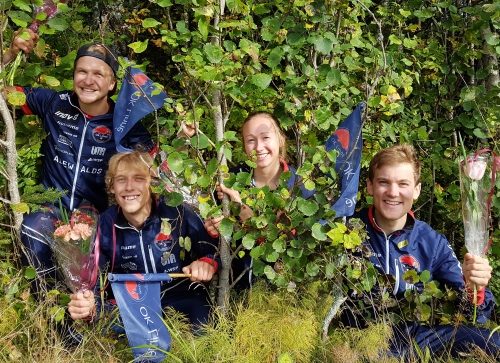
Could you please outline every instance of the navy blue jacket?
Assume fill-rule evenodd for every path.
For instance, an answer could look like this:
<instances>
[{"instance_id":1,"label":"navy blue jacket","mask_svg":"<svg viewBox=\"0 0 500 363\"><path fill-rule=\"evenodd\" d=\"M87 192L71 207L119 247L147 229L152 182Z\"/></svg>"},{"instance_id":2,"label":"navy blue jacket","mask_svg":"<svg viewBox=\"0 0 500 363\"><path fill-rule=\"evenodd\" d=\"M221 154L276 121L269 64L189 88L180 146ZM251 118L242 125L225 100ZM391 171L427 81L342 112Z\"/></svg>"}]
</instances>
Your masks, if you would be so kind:
<instances>
[{"instance_id":1,"label":"navy blue jacket","mask_svg":"<svg viewBox=\"0 0 500 363\"><path fill-rule=\"evenodd\" d=\"M389 274L395 277L394 294L398 299L403 298L405 290L415 288L421 292L423 286L421 282L411 286L402 279L402 275L409 270L414 270L419 274L426 270L431 274L430 280L438 280L441 289L444 285L456 291L464 291L464 284L461 265L445 236L435 231L426 223L414 218L412 214L408 213L406 226L401 230L395 231L388 236L377 226L374 216L374 207L370 206L353 215L354 218L360 218L365 224L370 239L362 243L365 256L370 255L369 260L381 274ZM491 313L494 307L494 297L489 289L485 288L485 298L483 303L477 307L477 323L484 323Z\"/></svg>"},{"instance_id":2,"label":"navy blue jacket","mask_svg":"<svg viewBox=\"0 0 500 363\"><path fill-rule=\"evenodd\" d=\"M140 230L129 224L125 218L118 205L114 205L100 215L100 252L99 262L100 270L115 273L182 273L182 267L186 266L196 259L211 261L216 253L218 241L209 236L200 217L184 204L177 207L166 206L162 196L159 200L153 200L153 207L151 213ZM178 279L170 283L162 285L162 291L168 288L169 294L189 290L190 283L177 284ZM161 231L162 219L169 219L172 229L170 235L166 235ZM188 251L180 246L179 239L181 237L191 237L191 251ZM220 266L220 260L215 259L216 263Z\"/></svg>"},{"instance_id":3,"label":"navy blue jacket","mask_svg":"<svg viewBox=\"0 0 500 363\"><path fill-rule=\"evenodd\" d=\"M41 178L43 185L47 188L51 187L69 191L62 199L65 208L72 210L78 207L84 199L88 200L100 211L104 211L108 206L108 198L105 188L105 174L108 162L112 155L116 153L116 148L113 130L113 123L114 101L107 99L110 106L108 113L88 119L86 115L80 110L76 94L72 94L68 91L57 92L43 88L22 87L26 97L26 103L23 107L23 111L27 114L34 114L39 116L47 136L42 143L41 152L44 156ZM153 150L154 146L149 133L139 122L129 133L123 143L127 147L133 148L136 144L141 144L149 151Z\"/></svg>"}]
</instances>

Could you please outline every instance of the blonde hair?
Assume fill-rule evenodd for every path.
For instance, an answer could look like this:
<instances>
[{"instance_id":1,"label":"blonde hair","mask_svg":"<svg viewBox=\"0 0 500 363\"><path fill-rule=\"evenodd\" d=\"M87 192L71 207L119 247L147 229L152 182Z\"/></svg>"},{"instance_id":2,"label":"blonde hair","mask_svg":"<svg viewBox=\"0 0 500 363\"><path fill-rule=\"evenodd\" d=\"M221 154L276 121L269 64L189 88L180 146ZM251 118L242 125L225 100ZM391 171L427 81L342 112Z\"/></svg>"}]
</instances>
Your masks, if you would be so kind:
<instances>
[{"instance_id":1,"label":"blonde hair","mask_svg":"<svg viewBox=\"0 0 500 363\"><path fill-rule=\"evenodd\" d=\"M153 159L148 153L135 150L136 151L128 152L118 153L114 155L110 158L109 163L108 169L105 176L105 182L108 192L112 186L115 177L119 166L122 162L126 164L128 168L151 176L156 177L155 171L153 165Z\"/></svg>"},{"instance_id":2,"label":"blonde hair","mask_svg":"<svg viewBox=\"0 0 500 363\"><path fill-rule=\"evenodd\" d=\"M369 166L369 179L372 183L375 175L375 170L383 167L387 165L392 166L398 165L406 163L411 165L413 170L415 185L419 184L421 176L421 162L418 158L417 153L414 147L407 143L396 145L380 150L372 159Z\"/></svg>"},{"instance_id":3,"label":"blonde hair","mask_svg":"<svg viewBox=\"0 0 500 363\"><path fill-rule=\"evenodd\" d=\"M269 120L272 124L275 130L275 132L278 138L280 154L279 155L283 160L287 160L286 143L286 137L283 131L280 126L279 121L274 115L268 112L264 111L259 111L250 114L244 121L242 126L241 133L243 135L243 130L246 124L250 121L256 117L263 117ZM243 136L243 143L245 141Z\"/></svg>"}]
</instances>

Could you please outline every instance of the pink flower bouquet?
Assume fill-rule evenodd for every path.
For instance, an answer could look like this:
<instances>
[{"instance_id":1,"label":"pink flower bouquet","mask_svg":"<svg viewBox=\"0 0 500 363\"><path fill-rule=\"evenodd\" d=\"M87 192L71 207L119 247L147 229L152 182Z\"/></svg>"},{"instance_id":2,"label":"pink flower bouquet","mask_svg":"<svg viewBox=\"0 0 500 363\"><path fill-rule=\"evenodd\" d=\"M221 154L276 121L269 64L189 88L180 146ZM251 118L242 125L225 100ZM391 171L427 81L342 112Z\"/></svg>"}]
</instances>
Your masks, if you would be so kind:
<instances>
[{"instance_id":1,"label":"pink flower bouquet","mask_svg":"<svg viewBox=\"0 0 500 363\"><path fill-rule=\"evenodd\" d=\"M84 291L92 288L95 283L97 275L97 260L94 254L94 246L98 223L98 212L92 206L85 206L75 210L69 219L64 211L61 212L62 218L55 223L55 230L50 238L52 250L69 288L74 292Z\"/></svg>"}]
</instances>

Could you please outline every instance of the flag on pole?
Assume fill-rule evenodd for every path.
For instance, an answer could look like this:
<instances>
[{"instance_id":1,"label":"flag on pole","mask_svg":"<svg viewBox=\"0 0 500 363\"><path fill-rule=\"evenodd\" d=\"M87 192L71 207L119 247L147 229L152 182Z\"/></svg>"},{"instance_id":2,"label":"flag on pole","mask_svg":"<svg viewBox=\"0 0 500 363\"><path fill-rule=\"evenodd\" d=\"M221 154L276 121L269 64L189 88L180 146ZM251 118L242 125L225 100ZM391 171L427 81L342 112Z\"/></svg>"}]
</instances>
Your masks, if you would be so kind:
<instances>
[{"instance_id":1,"label":"flag on pole","mask_svg":"<svg viewBox=\"0 0 500 363\"><path fill-rule=\"evenodd\" d=\"M171 343L171 338L167 327L162 320L162 311L160 293L160 282L163 281L169 282L173 279L166 273L144 274L114 274L110 273L108 276L119 310L130 346L135 357L138 361L161 362L166 358L166 352L170 351Z\"/></svg>"},{"instance_id":2,"label":"flag on pole","mask_svg":"<svg viewBox=\"0 0 500 363\"><path fill-rule=\"evenodd\" d=\"M126 70L126 74L119 92L115 107L113 119L113 126L115 133L116 148L118 152L133 151L121 145L121 141L137 122L147 115L163 106L168 95L154 85L152 80L148 77L138 68L130 65Z\"/></svg>"},{"instance_id":3,"label":"flag on pole","mask_svg":"<svg viewBox=\"0 0 500 363\"><path fill-rule=\"evenodd\" d=\"M336 217L350 216L354 213L356 202L358 189L362 148L361 112L365 104L360 103L356 108L337 129L334 133L327 141L325 145L327 151L334 150L338 151L335 168L337 175L341 182L341 191L340 196L331 209L336 211Z\"/></svg>"}]
</instances>

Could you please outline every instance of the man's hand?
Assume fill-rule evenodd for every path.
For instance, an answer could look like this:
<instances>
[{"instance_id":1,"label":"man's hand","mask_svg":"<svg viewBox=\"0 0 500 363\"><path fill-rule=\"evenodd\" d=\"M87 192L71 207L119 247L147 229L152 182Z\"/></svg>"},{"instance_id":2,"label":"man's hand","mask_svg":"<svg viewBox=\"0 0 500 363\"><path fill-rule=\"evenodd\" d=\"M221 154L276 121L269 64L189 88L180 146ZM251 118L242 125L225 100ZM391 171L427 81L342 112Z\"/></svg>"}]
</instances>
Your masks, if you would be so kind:
<instances>
[{"instance_id":1,"label":"man's hand","mask_svg":"<svg viewBox=\"0 0 500 363\"><path fill-rule=\"evenodd\" d=\"M485 258L479 257L474 256L467 252L464 257L464 262L462 267L462 271L466 282L466 286L469 290L473 290L475 283L478 292L479 291L486 286L487 286L491 276L492 267L489 265L489 261Z\"/></svg>"},{"instance_id":2,"label":"man's hand","mask_svg":"<svg viewBox=\"0 0 500 363\"><path fill-rule=\"evenodd\" d=\"M4 53L3 58L3 64L6 65L18 55L21 50L26 54L30 53L33 49L35 45L39 38L38 34L34 32L30 29L23 29L25 30L16 31L10 47L9 50Z\"/></svg>"},{"instance_id":3,"label":"man's hand","mask_svg":"<svg viewBox=\"0 0 500 363\"><path fill-rule=\"evenodd\" d=\"M195 261L187 266L183 267L182 271L187 274L191 274L190 281L203 282L207 282L211 280L215 272L214 266L204 261Z\"/></svg>"},{"instance_id":4,"label":"man's hand","mask_svg":"<svg viewBox=\"0 0 500 363\"><path fill-rule=\"evenodd\" d=\"M95 306L94 293L89 290L82 293L70 294L71 301L68 305L68 311L70 315L74 320L86 318L94 314Z\"/></svg>"}]
</instances>

